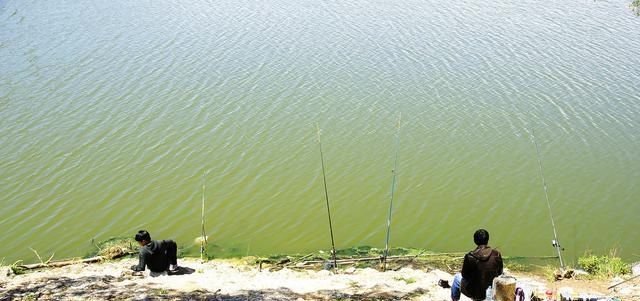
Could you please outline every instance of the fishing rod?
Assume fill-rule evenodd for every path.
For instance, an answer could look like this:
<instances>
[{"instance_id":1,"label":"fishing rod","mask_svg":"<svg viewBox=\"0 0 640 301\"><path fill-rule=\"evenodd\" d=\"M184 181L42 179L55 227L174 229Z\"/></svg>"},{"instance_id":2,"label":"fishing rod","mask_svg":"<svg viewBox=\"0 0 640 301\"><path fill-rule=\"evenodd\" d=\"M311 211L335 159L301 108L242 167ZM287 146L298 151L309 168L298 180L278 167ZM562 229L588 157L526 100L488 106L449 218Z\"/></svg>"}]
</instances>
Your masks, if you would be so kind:
<instances>
[{"instance_id":1,"label":"fishing rod","mask_svg":"<svg viewBox=\"0 0 640 301\"><path fill-rule=\"evenodd\" d=\"M390 197L390 201L388 214L387 225L385 248L384 254L382 259L383 265L383 271L386 271L386 263L388 255L390 234L390 230L392 213L394 194L396 186L397 174L397 162L399 146L400 139L401 117L402 117L400 112L398 119L396 127L397 127L395 152L394 165L392 172L393 173L391 189Z\"/></svg>"},{"instance_id":2,"label":"fishing rod","mask_svg":"<svg viewBox=\"0 0 640 301\"><path fill-rule=\"evenodd\" d=\"M614 285L609 286L607 289L611 289L620 285L624 283L628 282L637 278L640 277L640 275L635 275L637 276L634 276L626 280L620 282Z\"/></svg>"},{"instance_id":3,"label":"fishing rod","mask_svg":"<svg viewBox=\"0 0 640 301\"><path fill-rule=\"evenodd\" d=\"M328 193L324 161L321 143L321 139L320 137L321 131L318 124L316 124L317 128L317 138L320 152L322 172L323 178L325 197L328 217L331 240L332 248L332 252L333 268L337 268L336 252L333 232L331 214L330 210Z\"/></svg>"},{"instance_id":4,"label":"fishing rod","mask_svg":"<svg viewBox=\"0 0 640 301\"><path fill-rule=\"evenodd\" d=\"M536 141L533 128L532 127L531 134L532 140L535 146L540 175L542 180L543 187L551 222L553 230L554 238L552 242L552 246L556 249L560 263L561 269L564 270L565 268L562 258L561 253L564 249L561 247L558 239L557 232L549 200L547 184L544 177L541 160L541 157L538 145Z\"/></svg>"},{"instance_id":5,"label":"fishing rod","mask_svg":"<svg viewBox=\"0 0 640 301\"><path fill-rule=\"evenodd\" d=\"M202 189L201 220L201 224L200 255L201 261L204 261L204 257L206 256L206 252L207 238L205 230L205 218L204 214L205 210L205 191L206 187L205 180L206 172L203 172L202 179Z\"/></svg>"}]
</instances>

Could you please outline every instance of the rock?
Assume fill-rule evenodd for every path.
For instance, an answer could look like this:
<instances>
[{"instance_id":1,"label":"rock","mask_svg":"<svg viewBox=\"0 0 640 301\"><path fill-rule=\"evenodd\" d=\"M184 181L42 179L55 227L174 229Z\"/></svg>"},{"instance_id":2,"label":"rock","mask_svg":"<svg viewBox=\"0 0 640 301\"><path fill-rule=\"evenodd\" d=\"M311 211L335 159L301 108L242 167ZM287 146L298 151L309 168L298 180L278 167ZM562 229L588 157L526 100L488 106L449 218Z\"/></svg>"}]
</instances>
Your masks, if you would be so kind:
<instances>
[{"instance_id":1,"label":"rock","mask_svg":"<svg viewBox=\"0 0 640 301\"><path fill-rule=\"evenodd\" d=\"M566 270L565 270L564 274L564 278L568 279L572 278L575 273L576 272L572 269L568 269Z\"/></svg>"},{"instance_id":2,"label":"rock","mask_svg":"<svg viewBox=\"0 0 640 301\"><path fill-rule=\"evenodd\" d=\"M328 277L332 275L333 275L333 273L327 270L322 270L317 272L317 275L323 277Z\"/></svg>"},{"instance_id":3,"label":"rock","mask_svg":"<svg viewBox=\"0 0 640 301\"><path fill-rule=\"evenodd\" d=\"M356 269L355 267L350 267L344 270L345 275L346 274L351 274L355 273Z\"/></svg>"},{"instance_id":4,"label":"rock","mask_svg":"<svg viewBox=\"0 0 640 301\"><path fill-rule=\"evenodd\" d=\"M3 267L3 270L1 272L1 276L6 277L14 276L15 274L14 270L10 267Z\"/></svg>"},{"instance_id":5,"label":"rock","mask_svg":"<svg viewBox=\"0 0 640 301\"><path fill-rule=\"evenodd\" d=\"M553 274L556 281L559 280L563 279L564 275L564 271L560 270L555 270Z\"/></svg>"},{"instance_id":6,"label":"rock","mask_svg":"<svg viewBox=\"0 0 640 301\"><path fill-rule=\"evenodd\" d=\"M635 275L633 276L640 275L640 262L635 262L637 263L632 264L632 274Z\"/></svg>"},{"instance_id":7,"label":"rock","mask_svg":"<svg viewBox=\"0 0 640 301\"><path fill-rule=\"evenodd\" d=\"M126 270L121 272L120 271L119 278L126 279L139 278L144 277L144 273L142 272L138 272L130 270Z\"/></svg>"},{"instance_id":8,"label":"rock","mask_svg":"<svg viewBox=\"0 0 640 301\"><path fill-rule=\"evenodd\" d=\"M573 278L576 279L588 279L589 275L589 273L583 270L575 269L577 270L573 270Z\"/></svg>"},{"instance_id":9,"label":"rock","mask_svg":"<svg viewBox=\"0 0 640 301\"><path fill-rule=\"evenodd\" d=\"M576 275L589 275L589 273L583 270L578 269L575 269L574 271L573 269L573 273Z\"/></svg>"}]
</instances>

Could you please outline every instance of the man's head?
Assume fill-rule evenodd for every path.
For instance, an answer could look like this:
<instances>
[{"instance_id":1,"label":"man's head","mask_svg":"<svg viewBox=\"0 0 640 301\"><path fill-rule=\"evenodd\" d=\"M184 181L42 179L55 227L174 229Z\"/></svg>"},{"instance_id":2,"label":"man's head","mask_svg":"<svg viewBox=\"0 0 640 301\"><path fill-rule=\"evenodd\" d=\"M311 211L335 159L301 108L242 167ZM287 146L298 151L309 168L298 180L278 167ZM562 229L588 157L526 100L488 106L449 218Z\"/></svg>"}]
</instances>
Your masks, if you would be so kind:
<instances>
[{"instance_id":1,"label":"man's head","mask_svg":"<svg viewBox=\"0 0 640 301\"><path fill-rule=\"evenodd\" d=\"M142 247L151 241L150 234L145 230L139 230L136 234L134 238Z\"/></svg>"},{"instance_id":2,"label":"man's head","mask_svg":"<svg viewBox=\"0 0 640 301\"><path fill-rule=\"evenodd\" d=\"M478 229L474 234L474 240L475 244L479 246L482 245L487 245L489 240L489 234L487 230L483 229Z\"/></svg>"}]
</instances>

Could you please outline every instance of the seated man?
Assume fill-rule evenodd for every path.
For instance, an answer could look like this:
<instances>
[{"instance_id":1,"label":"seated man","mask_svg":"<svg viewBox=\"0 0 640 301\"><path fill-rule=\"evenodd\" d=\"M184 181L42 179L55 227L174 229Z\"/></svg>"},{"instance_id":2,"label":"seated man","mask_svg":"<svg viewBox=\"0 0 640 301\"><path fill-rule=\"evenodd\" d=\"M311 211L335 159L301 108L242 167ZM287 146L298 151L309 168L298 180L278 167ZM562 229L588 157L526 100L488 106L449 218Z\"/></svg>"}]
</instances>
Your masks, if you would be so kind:
<instances>
[{"instance_id":1,"label":"seated man","mask_svg":"<svg viewBox=\"0 0 640 301\"><path fill-rule=\"evenodd\" d=\"M135 239L141 246L139 253L139 264L131 267L132 270L137 271L145 271L145 266L149 268L152 276L157 276L167 271L172 272L178 272L177 259L177 244L172 240L151 240L150 234L145 230L141 230L135 235Z\"/></svg>"},{"instance_id":2,"label":"seated man","mask_svg":"<svg viewBox=\"0 0 640 301\"><path fill-rule=\"evenodd\" d=\"M488 287L492 285L493 279L503 273L503 264L500 252L488 246L489 234L485 229L479 229L474 234L474 241L477 246L475 250L471 251L465 255L461 273L457 273L454 277L451 289L451 297L453 301L459 301L461 292L465 295L473 300L484 300L486 297L486 291Z\"/></svg>"}]
</instances>

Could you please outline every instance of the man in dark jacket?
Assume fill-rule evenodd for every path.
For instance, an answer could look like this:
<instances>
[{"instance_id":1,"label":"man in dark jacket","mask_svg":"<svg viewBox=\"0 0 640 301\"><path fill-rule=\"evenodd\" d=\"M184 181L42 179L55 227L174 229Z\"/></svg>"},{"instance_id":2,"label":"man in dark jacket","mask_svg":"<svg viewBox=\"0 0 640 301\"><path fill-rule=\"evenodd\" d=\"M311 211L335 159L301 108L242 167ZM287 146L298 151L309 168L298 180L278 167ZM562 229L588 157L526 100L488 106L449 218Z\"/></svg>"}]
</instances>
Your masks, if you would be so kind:
<instances>
[{"instance_id":1,"label":"man in dark jacket","mask_svg":"<svg viewBox=\"0 0 640 301\"><path fill-rule=\"evenodd\" d=\"M488 287L492 285L493 279L503 273L503 264L500 252L488 246L489 234L485 229L479 229L474 234L474 241L477 246L475 250L471 251L465 255L463 264L462 271L454 276L453 284L451 287L451 297L453 301L459 301L461 292L465 295L473 300L484 300L486 297L486 291Z\"/></svg>"},{"instance_id":2,"label":"man in dark jacket","mask_svg":"<svg viewBox=\"0 0 640 301\"><path fill-rule=\"evenodd\" d=\"M167 271L172 272L178 271L177 260L177 244L172 240L151 240L150 234L145 230L141 230L135 235L135 239L141 246L139 253L139 264L131 267L132 270L137 271L144 271L146 266L148 267L152 276L163 273Z\"/></svg>"}]
</instances>

